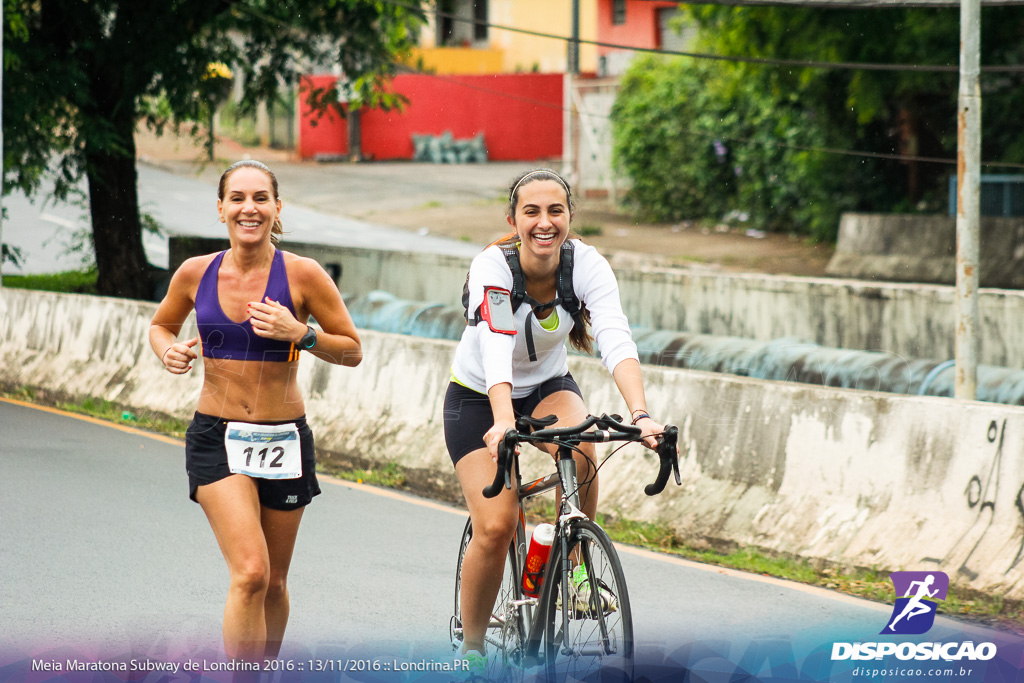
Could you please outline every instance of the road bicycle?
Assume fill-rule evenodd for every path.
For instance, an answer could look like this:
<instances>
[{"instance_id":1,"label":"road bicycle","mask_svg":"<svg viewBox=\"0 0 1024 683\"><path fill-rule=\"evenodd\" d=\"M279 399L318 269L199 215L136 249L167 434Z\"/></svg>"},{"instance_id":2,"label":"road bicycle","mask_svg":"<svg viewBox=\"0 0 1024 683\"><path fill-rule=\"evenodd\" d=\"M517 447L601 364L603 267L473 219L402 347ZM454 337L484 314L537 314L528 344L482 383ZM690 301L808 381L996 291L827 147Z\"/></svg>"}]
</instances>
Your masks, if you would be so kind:
<instances>
[{"instance_id":1,"label":"road bicycle","mask_svg":"<svg viewBox=\"0 0 1024 683\"><path fill-rule=\"evenodd\" d=\"M519 522L507 553L503 579L486 632L490 680L522 680L528 677L546 681L631 680L633 669L633 639L632 616L625 579L616 549L603 529L581 512L574 451L583 443L640 441L641 429L621 422L619 415L590 416L578 426L548 429L558 418L518 418L516 428L507 430L498 448L498 464L494 482L483 490L488 499L513 486L513 476L519 500ZM562 491L550 555L544 568L538 598L523 594L523 574L529 541L525 529L524 500L558 488ZM556 472L523 484L518 464L517 445L523 443L556 445ZM671 472L680 485L677 451L678 428L670 425L657 437L660 468L655 482L644 489L650 497L663 491ZM453 648L461 648L463 638L460 599L462 563L473 533L471 518L462 535L456 572L454 615L449 622Z\"/></svg>"}]
</instances>

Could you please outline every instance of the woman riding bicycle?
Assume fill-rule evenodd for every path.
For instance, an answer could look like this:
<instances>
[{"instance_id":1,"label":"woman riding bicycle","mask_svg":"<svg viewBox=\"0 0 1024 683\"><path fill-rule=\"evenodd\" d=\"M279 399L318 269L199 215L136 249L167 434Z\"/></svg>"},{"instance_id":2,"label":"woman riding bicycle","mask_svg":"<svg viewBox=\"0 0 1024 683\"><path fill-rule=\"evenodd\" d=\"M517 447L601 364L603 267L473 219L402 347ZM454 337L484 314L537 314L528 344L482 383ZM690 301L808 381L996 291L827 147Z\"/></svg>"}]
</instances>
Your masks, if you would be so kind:
<instances>
[{"instance_id":1,"label":"woman riding bicycle","mask_svg":"<svg viewBox=\"0 0 1024 683\"><path fill-rule=\"evenodd\" d=\"M467 286L469 323L456 350L444 408L445 438L473 522L473 534L463 562L461 584L463 652L473 669L486 667L484 635L501 582L506 553L518 523L518 501L515 490L504 490L494 499L485 499L481 492L494 478L498 443L519 415L558 417L555 427L581 423L588 413L579 389L567 368L566 337L579 350L590 352L593 339L630 412L631 422L642 430L645 445L652 448L663 427L648 416L637 351L620 304L616 279L607 261L594 248L568 237L574 206L570 188L561 176L545 168L522 174L510 187L507 220L514 231L480 253L471 264ZM582 511L593 520L597 509L598 485L592 444L576 455ZM525 297L516 309L517 295Z\"/></svg>"}]
</instances>

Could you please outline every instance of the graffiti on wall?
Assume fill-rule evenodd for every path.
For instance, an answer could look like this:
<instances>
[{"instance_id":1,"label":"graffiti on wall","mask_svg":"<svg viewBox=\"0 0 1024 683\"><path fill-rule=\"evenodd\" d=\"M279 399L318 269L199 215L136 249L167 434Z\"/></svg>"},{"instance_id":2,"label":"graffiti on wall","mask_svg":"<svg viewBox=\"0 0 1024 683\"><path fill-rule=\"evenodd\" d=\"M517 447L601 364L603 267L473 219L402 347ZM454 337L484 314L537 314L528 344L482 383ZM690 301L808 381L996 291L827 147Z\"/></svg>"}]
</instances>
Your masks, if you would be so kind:
<instances>
[{"instance_id":1,"label":"graffiti on wall","mask_svg":"<svg viewBox=\"0 0 1024 683\"><path fill-rule=\"evenodd\" d=\"M974 568L974 556L993 524L998 504L1006 504L1000 494L1009 488L1001 480L1001 476L1006 430L1006 418L1000 423L996 420L991 420L986 433L986 440L995 451L988 467L969 479L964 490L966 506L977 515L970 526L956 541L947 555L940 560L927 558L938 563L956 565L956 572L970 580L976 579L980 573ZM1017 489L1014 504L1024 524L1024 483ZM1014 569L1024 557L1024 535L1022 533L1016 555L1004 574ZM966 548L966 554L960 559Z\"/></svg>"}]
</instances>

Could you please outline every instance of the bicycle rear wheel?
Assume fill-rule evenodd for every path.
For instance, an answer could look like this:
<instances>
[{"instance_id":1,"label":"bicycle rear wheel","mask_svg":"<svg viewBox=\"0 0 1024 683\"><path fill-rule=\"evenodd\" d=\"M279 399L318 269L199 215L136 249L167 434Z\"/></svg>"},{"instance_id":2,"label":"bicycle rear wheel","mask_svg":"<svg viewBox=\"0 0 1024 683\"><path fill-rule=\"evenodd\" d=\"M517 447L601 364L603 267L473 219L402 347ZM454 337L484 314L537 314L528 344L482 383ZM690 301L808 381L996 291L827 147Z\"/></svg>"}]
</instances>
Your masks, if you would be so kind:
<instances>
[{"instance_id":1,"label":"bicycle rear wheel","mask_svg":"<svg viewBox=\"0 0 1024 683\"><path fill-rule=\"evenodd\" d=\"M573 580L573 572L563 576L561 546L557 538L552 551L552 561L549 565L549 576L558 580L557 586L553 585L547 602L536 617L545 619L543 650L546 679L551 682L574 681L632 681L634 647L631 611L624 575L618 555L606 533L595 523L589 520L579 520L573 523L568 542L568 555L573 568L582 563L588 578L578 583Z\"/></svg>"},{"instance_id":2,"label":"bicycle rear wheel","mask_svg":"<svg viewBox=\"0 0 1024 683\"><path fill-rule=\"evenodd\" d=\"M523 604L521 567L526 553L525 532L521 522L507 552L502 581L485 635L488 652L488 680L507 681L523 680L523 664L524 642L529 625L530 607ZM460 649L463 643L461 601L462 570L464 557L472 536L472 521L468 519L461 541L456 573L454 612L451 619L450 632L453 648Z\"/></svg>"}]
</instances>

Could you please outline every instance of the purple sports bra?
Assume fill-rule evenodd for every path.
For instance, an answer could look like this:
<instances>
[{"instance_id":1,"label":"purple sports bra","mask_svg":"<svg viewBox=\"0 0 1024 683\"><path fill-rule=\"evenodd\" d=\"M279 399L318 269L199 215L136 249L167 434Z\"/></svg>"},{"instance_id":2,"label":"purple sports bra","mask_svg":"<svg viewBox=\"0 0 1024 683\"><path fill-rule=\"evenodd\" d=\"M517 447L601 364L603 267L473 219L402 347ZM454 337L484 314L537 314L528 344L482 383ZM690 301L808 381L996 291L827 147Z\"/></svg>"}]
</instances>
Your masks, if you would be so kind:
<instances>
[{"instance_id":1,"label":"purple sports bra","mask_svg":"<svg viewBox=\"0 0 1024 683\"><path fill-rule=\"evenodd\" d=\"M238 323L229 319L220 305L218 294L218 274L225 252L221 251L212 261L202 276L196 293L195 308L203 355L208 358L231 360L285 362L297 360L299 352L293 343L261 337L255 334L248 320ZM288 284L283 255L279 249L275 251L263 299L267 297L282 304L295 314Z\"/></svg>"}]
</instances>

